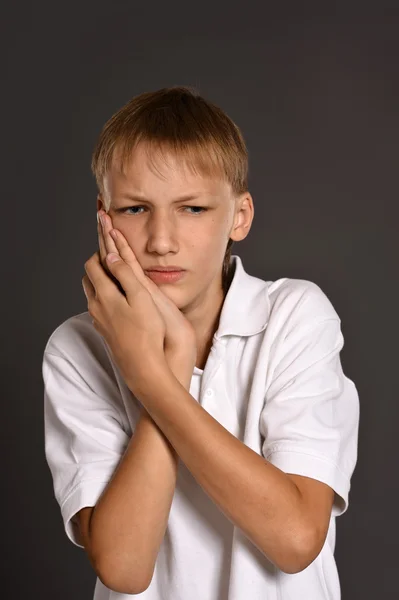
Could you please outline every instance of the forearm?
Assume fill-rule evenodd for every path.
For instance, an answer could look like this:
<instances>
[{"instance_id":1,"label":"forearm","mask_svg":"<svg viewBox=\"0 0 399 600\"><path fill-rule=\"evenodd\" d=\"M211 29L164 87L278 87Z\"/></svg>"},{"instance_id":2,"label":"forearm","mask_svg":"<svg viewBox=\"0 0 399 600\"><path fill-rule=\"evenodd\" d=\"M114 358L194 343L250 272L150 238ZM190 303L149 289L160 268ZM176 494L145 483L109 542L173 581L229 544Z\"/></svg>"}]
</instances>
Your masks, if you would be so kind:
<instances>
[{"instance_id":1,"label":"forearm","mask_svg":"<svg viewBox=\"0 0 399 600\"><path fill-rule=\"evenodd\" d=\"M136 593L148 585L148 581L152 575L161 542L164 536L175 489L179 456L143 406L141 416L125 453L111 481L94 509L91 524L91 543L96 552L98 570L115 591ZM171 370L182 385L189 390L192 373L177 358L170 361Z\"/></svg>"},{"instance_id":2,"label":"forearm","mask_svg":"<svg viewBox=\"0 0 399 600\"><path fill-rule=\"evenodd\" d=\"M227 430L170 377L161 369L159 375L147 389L140 399L199 484L231 522L240 528L253 543L279 568L287 572L292 572L299 567L310 543L308 521L299 489L287 475L244 444ZM162 381L162 393L158 383Z\"/></svg>"}]
</instances>

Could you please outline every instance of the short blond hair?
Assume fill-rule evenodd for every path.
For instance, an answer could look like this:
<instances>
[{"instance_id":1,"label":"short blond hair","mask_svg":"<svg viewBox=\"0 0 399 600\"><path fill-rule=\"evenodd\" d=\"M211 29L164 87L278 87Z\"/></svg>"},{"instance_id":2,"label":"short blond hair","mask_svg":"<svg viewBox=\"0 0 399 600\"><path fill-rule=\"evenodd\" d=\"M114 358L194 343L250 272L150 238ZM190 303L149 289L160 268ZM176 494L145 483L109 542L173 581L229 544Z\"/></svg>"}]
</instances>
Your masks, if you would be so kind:
<instances>
[{"instance_id":1,"label":"short blond hair","mask_svg":"<svg viewBox=\"0 0 399 600\"><path fill-rule=\"evenodd\" d=\"M174 86L144 93L133 97L106 122L101 132L92 156L91 169L99 189L106 202L108 197L104 192L104 177L109 170L115 157L115 150L121 150L120 159L120 166L122 173L134 149L141 141L148 148L171 151L179 157L192 172L208 177L219 177L229 182L233 193L236 197L248 191L248 153L241 131L222 109L202 97L193 86ZM225 283L228 274L233 240L229 239L224 257L222 278Z\"/></svg>"}]
</instances>

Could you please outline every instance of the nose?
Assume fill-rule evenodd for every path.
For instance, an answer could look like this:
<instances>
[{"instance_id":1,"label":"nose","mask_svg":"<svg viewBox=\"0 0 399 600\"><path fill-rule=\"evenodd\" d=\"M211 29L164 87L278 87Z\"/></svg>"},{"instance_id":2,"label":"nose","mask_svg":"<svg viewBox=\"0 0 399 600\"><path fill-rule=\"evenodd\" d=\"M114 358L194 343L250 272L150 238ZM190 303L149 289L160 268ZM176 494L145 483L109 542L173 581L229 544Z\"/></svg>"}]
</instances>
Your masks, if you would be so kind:
<instances>
[{"instance_id":1,"label":"nose","mask_svg":"<svg viewBox=\"0 0 399 600\"><path fill-rule=\"evenodd\" d=\"M171 251L176 252L178 248L178 244L176 226L172 218L164 213L158 213L158 215L153 215L149 218L148 227L148 237L147 248L148 252L153 253L164 254Z\"/></svg>"}]
</instances>

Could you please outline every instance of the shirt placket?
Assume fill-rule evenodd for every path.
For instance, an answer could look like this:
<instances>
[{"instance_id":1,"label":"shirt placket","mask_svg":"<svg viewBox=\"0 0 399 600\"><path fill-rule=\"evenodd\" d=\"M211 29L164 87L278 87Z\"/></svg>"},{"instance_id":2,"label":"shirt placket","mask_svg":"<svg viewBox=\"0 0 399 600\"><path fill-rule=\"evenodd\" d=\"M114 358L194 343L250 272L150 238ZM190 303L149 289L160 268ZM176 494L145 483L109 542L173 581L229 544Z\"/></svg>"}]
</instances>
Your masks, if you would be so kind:
<instances>
[{"instance_id":1,"label":"shirt placket","mask_svg":"<svg viewBox=\"0 0 399 600\"><path fill-rule=\"evenodd\" d=\"M227 338L222 338L213 342L203 374L202 378L199 402L204 409L236 437L239 431L239 426L237 412L233 403L233 399L228 397L226 386L225 377L230 377L235 375L231 373L227 373L223 362L226 356L227 350Z\"/></svg>"}]
</instances>

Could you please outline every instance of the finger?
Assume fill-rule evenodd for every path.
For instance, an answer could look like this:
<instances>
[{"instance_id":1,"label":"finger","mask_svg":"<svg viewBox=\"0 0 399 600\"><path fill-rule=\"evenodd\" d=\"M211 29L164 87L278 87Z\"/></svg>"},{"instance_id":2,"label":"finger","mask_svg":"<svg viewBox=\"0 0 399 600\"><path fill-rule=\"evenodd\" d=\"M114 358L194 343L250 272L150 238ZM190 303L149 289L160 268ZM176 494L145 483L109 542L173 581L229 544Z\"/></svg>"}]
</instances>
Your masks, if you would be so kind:
<instances>
[{"instance_id":1,"label":"finger","mask_svg":"<svg viewBox=\"0 0 399 600\"><path fill-rule=\"evenodd\" d=\"M106 256L108 252L107 251L105 243L104 238L102 227L100 222L99 219L97 225L98 241L100 254L100 258L101 262L104 266L104 268L108 269L107 265L106 264Z\"/></svg>"},{"instance_id":2,"label":"finger","mask_svg":"<svg viewBox=\"0 0 399 600\"><path fill-rule=\"evenodd\" d=\"M106 253L105 255L112 252L118 253L118 249L109 233L113 226L111 217L104 211L101 211L101 215L103 219L104 224L101 228L102 235L103 241L105 247Z\"/></svg>"},{"instance_id":3,"label":"finger","mask_svg":"<svg viewBox=\"0 0 399 600\"><path fill-rule=\"evenodd\" d=\"M95 298L95 289L87 275L82 276L82 286L85 294L88 301L88 303L93 299Z\"/></svg>"},{"instance_id":4,"label":"finger","mask_svg":"<svg viewBox=\"0 0 399 600\"><path fill-rule=\"evenodd\" d=\"M84 292L86 296L87 300L88 311L92 318L92 323L95 329L99 331L97 322L93 315L93 308L92 304L96 299L95 294L95 290L90 280L87 275L84 275L82 279L82 284Z\"/></svg>"},{"instance_id":5,"label":"finger","mask_svg":"<svg viewBox=\"0 0 399 600\"><path fill-rule=\"evenodd\" d=\"M148 277L147 277L137 259L131 247L120 230L110 228L110 237L113 235L117 252L130 267L141 284L145 286L151 293L158 293L160 288Z\"/></svg>"},{"instance_id":6,"label":"finger","mask_svg":"<svg viewBox=\"0 0 399 600\"><path fill-rule=\"evenodd\" d=\"M100 255L100 261L105 271L115 284L123 295L125 295L125 292L118 281L112 274L109 269L107 262L106 257L109 252L113 252L118 253L118 250L109 234L109 231L113 227L110 227L109 219L107 219L108 223L106 227L108 231L105 235L104 233L104 229L99 218L99 213L105 214L103 211L97 211L97 228L99 245Z\"/></svg>"},{"instance_id":7,"label":"finger","mask_svg":"<svg viewBox=\"0 0 399 600\"><path fill-rule=\"evenodd\" d=\"M110 275L107 274L101 263L100 258L99 251L97 251L87 260L84 266L88 277L94 289L95 296L96 298L100 297L105 298L120 295L120 283L111 270L110 271ZM109 270L109 263L106 261L108 265Z\"/></svg>"},{"instance_id":8,"label":"finger","mask_svg":"<svg viewBox=\"0 0 399 600\"><path fill-rule=\"evenodd\" d=\"M127 264L119 254L107 255L107 261L110 271L119 282L123 288L126 294L126 298L129 304L131 304L135 296L139 291L144 289L142 285L136 276L130 265ZM116 260L109 260L113 257Z\"/></svg>"},{"instance_id":9,"label":"finger","mask_svg":"<svg viewBox=\"0 0 399 600\"><path fill-rule=\"evenodd\" d=\"M106 272L110 275L106 259L106 255L110 252L114 252L119 253L112 239L107 231L111 227L106 222L105 227L101 224L100 214L105 215L105 212L101 210L102 211L97 211L97 222L98 220L97 228L101 262Z\"/></svg>"}]
</instances>

